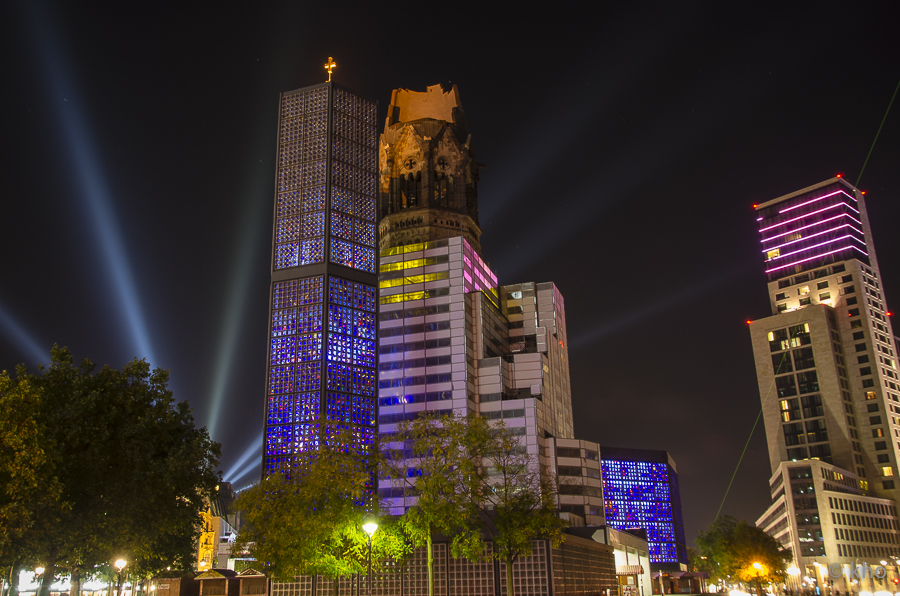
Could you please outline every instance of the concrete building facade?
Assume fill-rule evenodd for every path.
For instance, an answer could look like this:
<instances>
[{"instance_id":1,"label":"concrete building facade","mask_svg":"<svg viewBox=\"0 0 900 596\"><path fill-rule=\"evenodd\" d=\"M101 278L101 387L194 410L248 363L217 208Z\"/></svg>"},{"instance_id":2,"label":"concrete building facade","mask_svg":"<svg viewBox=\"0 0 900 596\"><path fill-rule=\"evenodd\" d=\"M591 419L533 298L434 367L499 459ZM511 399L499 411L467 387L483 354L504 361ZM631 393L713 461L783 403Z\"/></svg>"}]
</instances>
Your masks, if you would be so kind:
<instances>
[{"instance_id":1,"label":"concrete building facade","mask_svg":"<svg viewBox=\"0 0 900 596\"><path fill-rule=\"evenodd\" d=\"M773 504L756 523L792 550L798 569L813 569L815 563L879 563L883 558L899 555L895 504L900 491L897 479L900 445L900 385L893 337L863 194L839 176L756 206L762 256L765 264L772 315L749 323L771 464Z\"/></svg>"}]
</instances>

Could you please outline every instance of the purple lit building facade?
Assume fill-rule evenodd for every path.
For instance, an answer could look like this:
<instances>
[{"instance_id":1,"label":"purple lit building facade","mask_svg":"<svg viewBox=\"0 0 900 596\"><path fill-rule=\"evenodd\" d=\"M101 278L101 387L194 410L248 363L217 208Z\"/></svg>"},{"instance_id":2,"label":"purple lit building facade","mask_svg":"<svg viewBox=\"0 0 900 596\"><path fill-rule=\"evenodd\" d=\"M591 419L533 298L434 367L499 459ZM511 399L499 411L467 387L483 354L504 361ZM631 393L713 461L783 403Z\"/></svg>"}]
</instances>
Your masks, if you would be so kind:
<instances>
[{"instance_id":1,"label":"purple lit building facade","mask_svg":"<svg viewBox=\"0 0 900 596\"><path fill-rule=\"evenodd\" d=\"M363 457L374 440L375 422L377 280L376 271L376 164L377 158L376 105L330 82L285 93L280 98L278 154L271 274L266 396L266 420L262 471L263 477L301 462L304 455L332 445L337 435L348 433L353 437L354 447Z\"/></svg>"},{"instance_id":2,"label":"purple lit building facade","mask_svg":"<svg viewBox=\"0 0 900 596\"><path fill-rule=\"evenodd\" d=\"M841 178L834 178L756 206L761 255L768 284L772 316L750 323L772 474L770 485L773 504L756 523L793 551L796 565L815 576L814 557L827 557L828 562L878 561L900 553L900 536L895 504L900 492L897 475L900 452L900 385L894 341L863 194Z\"/></svg>"}]
</instances>

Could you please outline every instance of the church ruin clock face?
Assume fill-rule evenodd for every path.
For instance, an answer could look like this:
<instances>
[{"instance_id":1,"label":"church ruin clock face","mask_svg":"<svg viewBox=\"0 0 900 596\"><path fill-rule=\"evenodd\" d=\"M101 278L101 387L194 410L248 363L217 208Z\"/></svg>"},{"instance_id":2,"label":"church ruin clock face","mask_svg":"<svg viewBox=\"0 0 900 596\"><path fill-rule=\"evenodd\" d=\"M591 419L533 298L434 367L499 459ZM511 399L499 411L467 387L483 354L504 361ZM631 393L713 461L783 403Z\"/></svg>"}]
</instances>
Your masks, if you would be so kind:
<instances>
[{"instance_id":1,"label":"church ruin clock face","mask_svg":"<svg viewBox=\"0 0 900 596\"><path fill-rule=\"evenodd\" d=\"M404 165L405 169L412 170L417 164L417 162L415 158L411 157L410 157L405 160Z\"/></svg>"}]
</instances>

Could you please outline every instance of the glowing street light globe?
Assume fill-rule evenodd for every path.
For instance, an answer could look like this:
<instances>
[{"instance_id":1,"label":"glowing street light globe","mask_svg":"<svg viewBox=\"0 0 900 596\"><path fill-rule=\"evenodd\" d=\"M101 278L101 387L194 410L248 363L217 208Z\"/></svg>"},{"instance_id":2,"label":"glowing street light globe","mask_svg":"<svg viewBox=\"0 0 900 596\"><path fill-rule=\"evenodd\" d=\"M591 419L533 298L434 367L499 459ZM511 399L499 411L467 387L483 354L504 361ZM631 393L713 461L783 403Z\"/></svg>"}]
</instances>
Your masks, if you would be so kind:
<instances>
[{"instance_id":1,"label":"glowing street light globe","mask_svg":"<svg viewBox=\"0 0 900 596\"><path fill-rule=\"evenodd\" d=\"M41 575L44 573L45 569L45 568L40 566L35 568L35 575Z\"/></svg>"},{"instance_id":2,"label":"glowing street light globe","mask_svg":"<svg viewBox=\"0 0 900 596\"><path fill-rule=\"evenodd\" d=\"M751 565L758 571L762 569L762 565L758 562L755 562Z\"/></svg>"},{"instance_id":3,"label":"glowing street light globe","mask_svg":"<svg viewBox=\"0 0 900 596\"><path fill-rule=\"evenodd\" d=\"M121 571L127 564L127 562L123 559L117 559L114 564L117 569L121 572Z\"/></svg>"},{"instance_id":4,"label":"glowing street light globe","mask_svg":"<svg viewBox=\"0 0 900 596\"><path fill-rule=\"evenodd\" d=\"M366 532L371 538L379 526L375 521L371 520L365 523L364 523L362 527L365 532Z\"/></svg>"}]
</instances>

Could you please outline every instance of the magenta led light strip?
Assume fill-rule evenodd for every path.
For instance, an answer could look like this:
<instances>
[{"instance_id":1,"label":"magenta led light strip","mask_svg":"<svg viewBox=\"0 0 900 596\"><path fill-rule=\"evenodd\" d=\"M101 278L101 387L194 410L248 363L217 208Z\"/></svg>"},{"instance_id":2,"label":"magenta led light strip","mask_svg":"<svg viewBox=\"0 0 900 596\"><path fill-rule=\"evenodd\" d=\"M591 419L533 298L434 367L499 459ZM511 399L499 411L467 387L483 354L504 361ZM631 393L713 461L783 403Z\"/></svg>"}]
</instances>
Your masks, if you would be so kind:
<instances>
[{"instance_id":1,"label":"magenta led light strip","mask_svg":"<svg viewBox=\"0 0 900 596\"><path fill-rule=\"evenodd\" d=\"M846 206L852 209L848 204L842 201L842 202L837 203L795 218L760 229L759 232L761 233L770 229L786 225L795 221L809 217L816 214L842 206Z\"/></svg>"},{"instance_id":2,"label":"magenta led light strip","mask_svg":"<svg viewBox=\"0 0 900 596\"><path fill-rule=\"evenodd\" d=\"M843 194L848 197L855 201L856 199L842 190L839 190L834 192L791 207L782 210L777 213L781 214L792 210L812 203L838 194Z\"/></svg>"},{"instance_id":3,"label":"magenta led light strip","mask_svg":"<svg viewBox=\"0 0 900 596\"><path fill-rule=\"evenodd\" d=\"M861 226L862 224L860 221L854 218L849 214L844 213L828 218L797 228L776 234L775 236L761 239L761 243L767 242L808 228L816 226L841 217L846 217L856 222Z\"/></svg>"},{"instance_id":4,"label":"magenta led light strip","mask_svg":"<svg viewBox=\"0 0 900 596\"><path fill-rule=\"evenodd\" d=\"M796 254L807 251L836 242L843 239L849 238L857 241L861 243L865 246L865 243L851 235L845 235L845 236L804 248L769 259L765 262L770 262Z\"/></svg>"},{"instance_id":5,"label":"magenta led light strip","mask_svg":"<svg viewBox=\"0 0 900 596\"><path fill-rule=\"evenodd\" d=\"M820 235L839 230L844 227L848 227L862 234L862 231L852 226L852 224L847 223L825 231L817 233L779 245L770 247L762 250L761 252L764 253L792 244L810 239Z\"/></svg>"},{"instance_id":6,"label":"magenta led light strip","mask_svg":"<svg viewBox=\"0 0 900 596\"><path fill-rule=\"evenodd\" d=\"M855 246L849 245L835 250L820 254L788 264L777 267L772 269L766 270L766 274L767 273L775 271L798 264L817 258L852 248L857 250L863 254L867 256L869 254Z\"/></svg>"}]
</instances>

